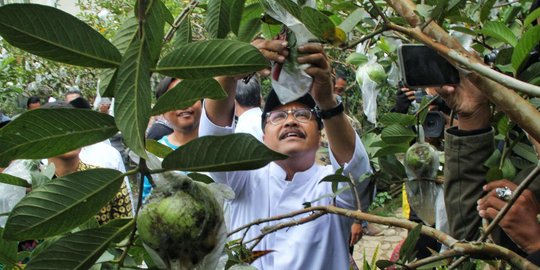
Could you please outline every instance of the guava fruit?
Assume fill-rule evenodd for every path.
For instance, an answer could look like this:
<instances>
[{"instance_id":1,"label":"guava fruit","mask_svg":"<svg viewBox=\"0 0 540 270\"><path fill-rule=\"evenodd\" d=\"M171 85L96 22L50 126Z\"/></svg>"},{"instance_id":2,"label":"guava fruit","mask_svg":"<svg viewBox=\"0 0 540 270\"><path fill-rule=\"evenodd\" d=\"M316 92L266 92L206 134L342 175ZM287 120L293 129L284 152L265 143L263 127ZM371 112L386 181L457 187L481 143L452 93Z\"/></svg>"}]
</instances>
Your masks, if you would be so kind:
<instances>
[{"instance_id":1,"label":"guava fruit","mask_svg":"<svg viewBox=\"0 0 540 270\"><path fill-rule=\"evenodd\" d=\"M203 184L197 183L187 177L182 181L176 181L163 184L155 188L138 215L137 222L138 233L143 242L158 252L164 261L179 261L183 266L190 268L199 262L214 249L218 241L218 232L224 217L221 208L211 191Z\"/></svg>"},{"instance_id":2,"label":"guava fruit","mask_svg":"<svg viewBox=\"0 0 540 270\"><path fill-rule=\"evenodd\" d=\"M386 73L383 67L383 66L378 63L372 62L368 62L363 65L359 66L356 72L356 79L359 85L362 85L365 77L366 72L368 76L368 77L377 84L379 84L383 82L386 78Z\"/></svg>"}]
</instances>

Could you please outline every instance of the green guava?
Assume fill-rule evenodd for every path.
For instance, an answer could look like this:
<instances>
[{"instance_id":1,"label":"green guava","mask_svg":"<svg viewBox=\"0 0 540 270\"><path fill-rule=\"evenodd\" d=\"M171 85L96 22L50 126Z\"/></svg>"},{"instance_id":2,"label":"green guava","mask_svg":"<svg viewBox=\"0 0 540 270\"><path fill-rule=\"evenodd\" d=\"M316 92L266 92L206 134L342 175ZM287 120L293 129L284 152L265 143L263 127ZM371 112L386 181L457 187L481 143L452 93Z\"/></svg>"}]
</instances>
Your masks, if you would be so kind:
<instances>
[{"instance_id":1,"label":"green guava","mask_svg":"<svg viewBox=\"0 0 540 270\"><path fill-rule=\"evenodd\" d=\"M433 147L426 143L415 143L408 149L405 155L404 165L406 169L408 175L410 179L426 179L435 178L438 167L438 158L436 152Z\"/></svg>"},{"instance_id":2,"label":"green guava","mask_svg":"<svg viewBox=\"0 0 540 270\"><path fill-rule=\"evenodd\" d=\"M190 180L179 183L156 188L140 212L137 219L138 234L145 244L154 249L166 260L179 260L182 265L191 266L195 265L203 259L206 255L212 251L218 242L218 232L224 217L221 208L211 191L204 185Z\"/></svg>"},{"instance_id":3,"label":"green guava","mask_svg":"<svg viewBox=\"0 0 540 270\"><path fill-rule=\"evenodd\" d=\"M369 62L362 65L358 67L356 74L356 79L359 85L363 85L364 74L366 74L367 72L368 77L377 84L381 84L386 78L386 73L383 67L383 66L378 63L373 63Z\"/></svg>"}]
</instances>

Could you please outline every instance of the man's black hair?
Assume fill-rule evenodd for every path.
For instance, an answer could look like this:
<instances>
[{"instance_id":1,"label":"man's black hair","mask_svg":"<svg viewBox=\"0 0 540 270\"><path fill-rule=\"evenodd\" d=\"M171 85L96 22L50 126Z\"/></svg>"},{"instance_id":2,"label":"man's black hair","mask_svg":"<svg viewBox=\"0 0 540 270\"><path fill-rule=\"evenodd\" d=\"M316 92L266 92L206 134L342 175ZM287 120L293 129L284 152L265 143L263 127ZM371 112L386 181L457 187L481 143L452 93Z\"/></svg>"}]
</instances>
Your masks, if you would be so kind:
<instances>
[{"instance_id":1,"label":"man's black hair","mask_svg":"<svg viewBox=\"0 0 540 270\"><path fill-rule=\"evenodd\" d=\"M75 108L86 109L91 109L91 105L90 104L87 100L81 97L77 97L79 98L74 99L68 103Z\"/></svg>"},{"instance_id":2,"label":"man's black hair","mask_svg":"<svg viewBox=\"0 0 540 270\"><path fill-rule=\"evenodd\" d=\"M262 129L264 133L267 117L267 113L284 104L281 103L275 91L272 89L268 95L265 101L265 105L263 109L262 118ZM297 102L305 105L309 108L314 110L313 115L318 125L319 130L322 130L323 126L322 120L320 116L316 110L316 103L310 94L306 93L305 95L289 103Z\"/></svg>"},{"instance_id":3,"label":"man's black hair","mask_svg":"<svg viewBox=\"0 0 540 270\"><path fill-rule=\"evenodd\" d=\"M32 96L28 98L27 102L26 106L27 104L27 108L28 108L30 104L39 103L41 102L40 98L37 96Z\"/></svg>"},{"instance_id":4,"label":"man's black hair","mask_svg":"<svg viewBox=\"0 0 540 270\"><path fill-rule=\"evenodd\" d=\"M80 90L74 89L70 89L72 90L69 90L63 95L66 96L70 94L77 94L81 97L83 96L82 92Z\"/></svg>"},{"instance_id":5,"label":"man's black hair","mask_svg":"<svg viewBox=\"0 0 540 270\"><path fill-rule=\"evenodd\" d=\"M251 77L249 81L246 83L242 80L238 80L236 91L236 95L235 99L241 106L253 108L254 107L261 107L261 89L260 91L261 86L259 81L256 77Z\"/></svg>"},{"instance_id":6,"label":"man's black hair","mask_svg":"<svg viewBox=\"0 0 540 270\"><path fill-rule=\"evenodd\" d=\"M341 68L336 68L336 79L339 79L340 78L346 81L347 79L347 73Z\"/></svg>"},{"instance_id":7,"label":"man's black hair","mask_svg":"<svg viewBox=\"0 0 540 270\"><path fill-rule=\"evenodd\" d=\"M159 83L156 89L156 99L159 99L168 89L170 85L174 80L174 78L170 77L164 77Z\"/></svg>"}]
</instances>

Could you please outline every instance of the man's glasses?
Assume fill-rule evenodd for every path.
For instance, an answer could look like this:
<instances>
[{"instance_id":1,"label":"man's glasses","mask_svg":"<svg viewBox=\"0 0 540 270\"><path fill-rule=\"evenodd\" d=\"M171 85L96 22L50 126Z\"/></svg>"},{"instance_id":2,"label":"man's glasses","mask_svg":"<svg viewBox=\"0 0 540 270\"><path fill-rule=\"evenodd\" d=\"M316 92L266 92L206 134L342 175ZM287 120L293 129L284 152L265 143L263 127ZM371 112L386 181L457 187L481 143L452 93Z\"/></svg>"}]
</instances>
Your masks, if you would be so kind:
<instances>
[{"instance_id":1,"label":"man's glasses","mask_svg":"<svg viewBox=\"0 0 540 270\"><path fill-rule=\"evenodd\" d=\"M295 109L297 110L277 111L273 111L266 113L266 118L267 116L268 121L274 125L279 125L285 122L285 121L288 117L289 114L292 114L293 118L299 122L304 123L306 123L310 121L315 110L313 109Z\"/></svg>"}]
</instances>

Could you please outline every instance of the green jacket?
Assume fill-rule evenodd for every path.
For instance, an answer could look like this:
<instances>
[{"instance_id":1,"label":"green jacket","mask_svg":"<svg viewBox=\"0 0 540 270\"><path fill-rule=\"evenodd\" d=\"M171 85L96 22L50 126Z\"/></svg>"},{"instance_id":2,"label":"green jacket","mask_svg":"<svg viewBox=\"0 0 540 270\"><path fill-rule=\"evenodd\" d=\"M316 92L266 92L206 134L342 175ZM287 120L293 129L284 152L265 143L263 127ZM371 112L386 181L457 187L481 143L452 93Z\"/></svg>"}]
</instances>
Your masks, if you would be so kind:
<instances>
[{"instance_id":1,"label":"green jacket","mask_svg":"<svg viewBox=\"0 0 540 270\"><path fill-rule=\"evenodd\" d=\"M488 169L483 164L491 155L495 149L494 142L494 134L493 130L475 135L460 135L456 128L451 128L446 131L445 138L445 169L444 173L445 177L444 190L446 209L448 217L449 234L456 239L471 241L478 239L480 235L481 222L481 218L478 214L477 207L477 200L485 195L481 187L486 184L486 180L485 176ZM501 229L497 228L492 234L495 242L512 250L523 256L527 254L519 249ZM540 198L540 176L530 184L529 189L535 194L537 198ZM519 183L523 180L530 170L527 170L522 173L517 175L513 182Z\"/></svg>"}]
</instances>

